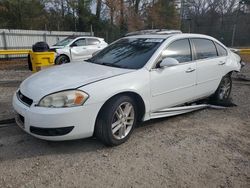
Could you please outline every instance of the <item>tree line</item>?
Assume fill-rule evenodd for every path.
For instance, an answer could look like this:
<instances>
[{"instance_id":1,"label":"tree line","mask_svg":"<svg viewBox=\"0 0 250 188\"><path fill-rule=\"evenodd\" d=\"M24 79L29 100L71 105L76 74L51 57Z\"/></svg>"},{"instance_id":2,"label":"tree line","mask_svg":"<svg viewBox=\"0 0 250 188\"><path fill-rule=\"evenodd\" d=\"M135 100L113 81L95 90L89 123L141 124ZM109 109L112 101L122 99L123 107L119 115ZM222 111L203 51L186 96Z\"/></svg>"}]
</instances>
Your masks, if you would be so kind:
<instances>
[{"instance_id":1,"label":"tree line","mask_svg":"<svg viewBox=\"0 0 250 188\"><path fill-rule=\"evenodd\" d=\"M188 32L202 33L210 35L218 39L224 43L229 46L250 46L250 36L249 38L250 30L250 0L188 0L186 1L182 1L183 10L181 14L182 14L182 29Z\"/></svg>"},{"instance_id":2,"label":"tree line","mask_svg":"<svg viewBox=\"0 0 250 188\"><path fill-rule=\"evenodd\" d=\"M156 0L0 0L0 28L13 29L34 29L41 30L80 31L94 31L95 35L103 37L109 42L112 41L128 32L143 29L165 28L170 29L180 29L184 32L191 32L209 34L221 40L228 45L250 45L250 39L246 39L250 31L250 17L249 0Z\"/></svg>"}]
</instances>

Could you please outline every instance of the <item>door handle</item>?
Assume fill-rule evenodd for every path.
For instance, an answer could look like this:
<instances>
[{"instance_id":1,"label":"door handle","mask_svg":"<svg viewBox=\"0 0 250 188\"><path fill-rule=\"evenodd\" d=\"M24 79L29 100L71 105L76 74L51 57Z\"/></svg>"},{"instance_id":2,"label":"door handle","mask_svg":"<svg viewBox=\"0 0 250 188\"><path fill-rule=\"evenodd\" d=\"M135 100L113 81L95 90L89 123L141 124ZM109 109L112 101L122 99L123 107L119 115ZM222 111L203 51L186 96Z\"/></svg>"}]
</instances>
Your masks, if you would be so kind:
<instances>
[{"instance_id":1,"label":"door handle","mask_svg":"<svg viewBox=\"0 0 250 188\"><path fill-rule=\"evenodd\" d=\"M189 67L186 71L186 73L190 73L194 71L195 71L195 69L190 67L190 69Z\"/></svg>"},{"instance_id":2,"label":"door handle","mask_svg":"<svg viewBox=\"0 0 250 188\"><path fill-rule=\"evenodd\" d=\"M217 64L219 65L223 65L227 63L223 61L222 61L221 61Z\"/></svg>"}]
</instances>

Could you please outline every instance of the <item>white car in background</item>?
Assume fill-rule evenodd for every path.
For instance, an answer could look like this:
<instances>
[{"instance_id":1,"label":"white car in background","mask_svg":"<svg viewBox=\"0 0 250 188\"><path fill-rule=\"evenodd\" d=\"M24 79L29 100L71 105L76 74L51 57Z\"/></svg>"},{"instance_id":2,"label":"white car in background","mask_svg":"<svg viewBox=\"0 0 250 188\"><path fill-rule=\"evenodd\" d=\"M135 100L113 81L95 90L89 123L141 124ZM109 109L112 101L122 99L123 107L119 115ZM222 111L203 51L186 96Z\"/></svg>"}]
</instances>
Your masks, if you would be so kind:
<instances>
[{"instance_id":1,"label":"white car in background","mask_svg":"<svg viewBox=\"0 0 250 188\"><path fill-rule=\"evenodd\" d=\"M200 99L211 97L218 102L226 102L229 98L232 86L231 73L241 71L240 56L232 52L219 41L209 36L196 34L165 34L156 32L152 34L135 35L123 37L84 62L73 63L55 67L36 73L22 82L18 90L13 97L13 105L16 112L16 120L18 125L29 134L42 139L55 141L77 139L95 136L108 145L117 145L127 141L138 121L145 121L151 119L171 116L189 112L195 109L191 104Z\"/></svg>"},{"instance_id":2,"label":"white car in background","mask_svg":"<svg viewBox=\"0 0 250 188\"><path fill-rule=\"evenodd\" d=\"M74 61L78 61L85 60L93 56L92 55L92 54L103 49L104 48L108 45L104 40L103 38L93 37L84 36L84 37L75 36L71 36L64 39L51 47L49 49L56 52L55 64L60 65L58 64L63 64L68 63Z\"/></svg>"}]
</instances>

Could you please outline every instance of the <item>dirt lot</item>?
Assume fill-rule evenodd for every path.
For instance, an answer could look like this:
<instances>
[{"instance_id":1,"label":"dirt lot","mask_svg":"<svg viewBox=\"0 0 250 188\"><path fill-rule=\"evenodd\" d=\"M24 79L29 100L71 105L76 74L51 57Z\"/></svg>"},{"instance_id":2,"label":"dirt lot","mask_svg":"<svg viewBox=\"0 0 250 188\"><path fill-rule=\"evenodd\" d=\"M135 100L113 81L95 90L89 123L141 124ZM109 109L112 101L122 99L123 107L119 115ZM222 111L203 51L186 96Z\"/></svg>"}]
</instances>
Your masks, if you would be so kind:
<instances>
[{"instance_id":1,"label":"dirt lot","mask_svg":"<svg viewBox=\"0 0 250 188\"><path fill-rule=\"evenodd\" d=\"M129 141L119 147L107 148L93 138L75 141L59 142L47 142L31 137L18 128L15 123L11 123L13 117L11 113L11 98L21 80L31 74L21 63L10 65L3 63L4 68L0 69L0 183L0 187L127 187L250 187L250 82L233 79L233 102L239 106L221 110L207 109L179 116L152 121L144 123L137 128ZM250 76L250 63L243 71L245 75ZM7 124L3 124L3 119L8 119Z\"/></svg>"}]
</instances>

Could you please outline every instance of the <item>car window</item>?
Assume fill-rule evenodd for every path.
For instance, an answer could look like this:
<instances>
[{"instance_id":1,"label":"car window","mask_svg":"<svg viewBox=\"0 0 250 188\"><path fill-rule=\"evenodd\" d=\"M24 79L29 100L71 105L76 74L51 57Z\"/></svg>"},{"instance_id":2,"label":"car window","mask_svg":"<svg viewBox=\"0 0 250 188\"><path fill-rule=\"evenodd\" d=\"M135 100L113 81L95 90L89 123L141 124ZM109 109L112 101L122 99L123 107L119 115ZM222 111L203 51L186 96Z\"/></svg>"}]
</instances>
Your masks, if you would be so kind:
<instances>
[{"instance_id":1,"label":"car window","mask_svg":"<svg viewBox=\"0 0 250 188\"><path fill-rule=\"evenodd\" d=\"M217 53L216 48L213 42L213 41L206 39L192 39L196 52L196 59L203 59L215 57L217 56Z\"/></svg>"},{"instance_id":2,"label":"car window","mask_svg":"<svg viewBox=\"0 0 250 188\"><path fill-rule=\"evenodd\" d=\"M73 45L78 46L86 46L86 39L79 39L73 43L75 44Z\"/></svg>"},{"instance_id":3,"label":"car window","mask_svg":"<svg viewBox=\"0 0 250 188\"><path fill-rule=\"evenodd\" d=\"M89 38L88 41L88 45L96 45L100 43L100 41L96 39Z\"/></svg>"},{"instance_id":4,"label":"car window","mask_svg":"<svg viewBox=\"0 0 250 188\"><path fill-rule=\"evenodd\" d=\"M188 39L183 39L175 41L169 45L165 51L168 55L164 57L170 57L175 59L179 61L179 63L187 62L192 61L192 58L190 44Z\"/></svg>"},{"instance_id":5,"label":"car window","mask_svg":"<svg viewBox=\"0 0 250 188\"><path fill-rule=\"evenodd\" d=\"M227 50L219 44L215 42L215 43L217 50L219 56L226 56L227 54Z\"/></svg>"},{"instance_id":6,"label":"car window","mask_svg":"<svg viewBox=\"0 0 250 188\"><path fill-rule=\"evenodd\" d=\"M134 69L138 69L143 67L148 61L155 52L164 41L166 39L160 38L123 38L114 43L110 45L87 61L90 62L103 65L123 68Z\"/></svg>"}]
</instances>

